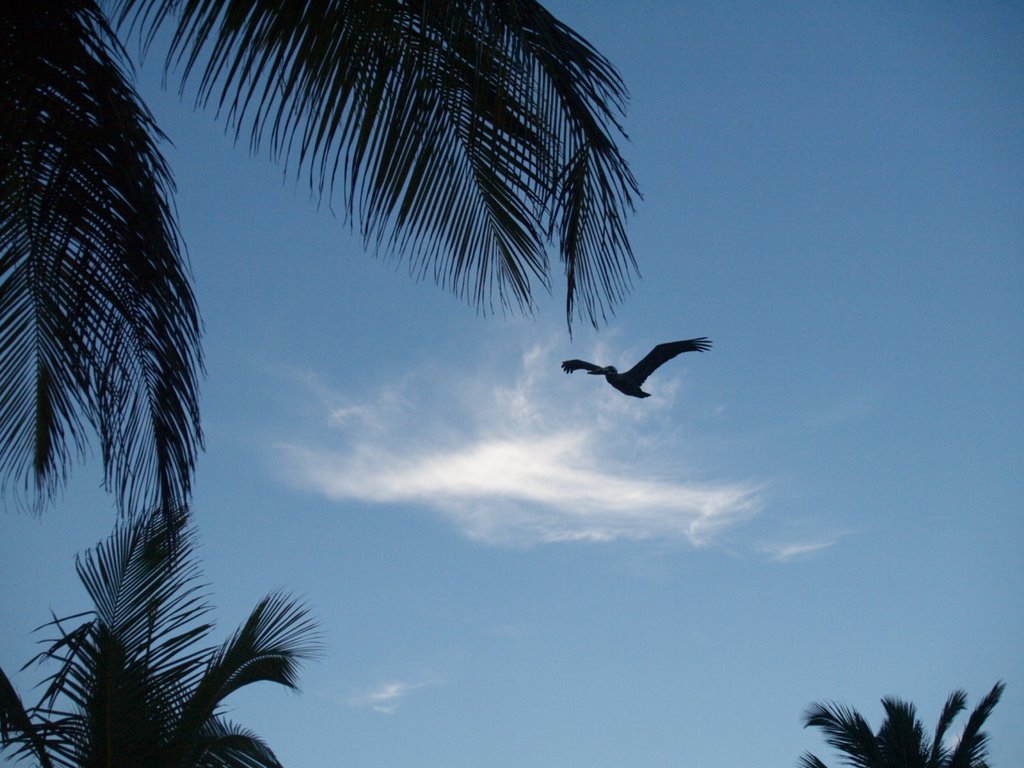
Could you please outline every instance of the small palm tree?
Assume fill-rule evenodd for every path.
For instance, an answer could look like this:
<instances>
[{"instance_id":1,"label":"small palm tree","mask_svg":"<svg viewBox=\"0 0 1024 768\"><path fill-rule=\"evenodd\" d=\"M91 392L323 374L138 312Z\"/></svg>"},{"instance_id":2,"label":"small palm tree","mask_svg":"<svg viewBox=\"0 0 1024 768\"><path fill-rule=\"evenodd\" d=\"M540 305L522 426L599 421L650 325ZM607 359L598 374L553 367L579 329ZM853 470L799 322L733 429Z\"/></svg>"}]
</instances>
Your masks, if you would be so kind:
<instances>
[{"instance_id":1,"label":"small palm tree","mask_svg":"<svg viewBox=\"0 0 1024 768\"><path fill-rule=\"evenodd\" d=\"M823 729L828 744L843 754L845 763L858 768L986 768L987 736L981 729L1001 696L1005 686L999 681L974 710L956 744L951 747L946 742L947 731L958 714L966 708L966 693L961 690L953 691L944 705L933 735L930 739L917 716L914 704L891 698L882 699L886 718L877 733L873 733L865 719L855 710L833 703L815 704L805 714L805 727L814 726ZM809 753L801 757L798 764L802 768L828 768L819 758Z\"/></svg>"},{"instance_id":2,"label":"small palm tree","mask_svg":"<svg viewBox=\"0 0 1024 768\"><path fill-rule=\"evenodd\" d=\"M93 611L48 623L58 634L34 661L57 664L37 705L25 707L7 675L0 669L0 748L19 758L33 758L41 767L148 766L155 768L191 768L195 766L254 768L279 765L272 751L257 735L224 718L223 701L238 689L263 680L295 689L298 664L319 652L319 642L307 609L282 594L271 594L260 601L242 626L218 648L203 645L212 628L197 565L192 555L192 533L184 528L184 513L169 516L156 512L139 519L122 521L109 539L76 561L77 572L95 607ZM166 532L169 519L179 530ZM89 614L89 620L69 626Z\"/></svg>"},{"instance_id":3,"label":"small palm tree","mask_svg":"<svg viewBox=\"0 0 1024 768\"><path fill-rule=\"evenodd\" d=\"M616 70L593 47L534 0L67 0L0 3L0 484L41 506L62 486L74 454L85 451L91 431L98 432L108 486L124 509L184 506L201 444L197 389L200 325L173 212L171 176L157 147L162 135L132 85L129 63L117 31L138 39L144 52L157 39L170 40L165 72L180 70L182 87L197 80L197 105L213 105L235 135L307 177L312 191L333 206L336 198L370 250L407 261L414 275L433 279L485 311L495 307L531 310L536 288L550 288L549 244L557 247L566 282L566 316L598 323L625 293L637 269L624 226L639 189L617 147L627 92Z\"/></svg>"}]
</instances>

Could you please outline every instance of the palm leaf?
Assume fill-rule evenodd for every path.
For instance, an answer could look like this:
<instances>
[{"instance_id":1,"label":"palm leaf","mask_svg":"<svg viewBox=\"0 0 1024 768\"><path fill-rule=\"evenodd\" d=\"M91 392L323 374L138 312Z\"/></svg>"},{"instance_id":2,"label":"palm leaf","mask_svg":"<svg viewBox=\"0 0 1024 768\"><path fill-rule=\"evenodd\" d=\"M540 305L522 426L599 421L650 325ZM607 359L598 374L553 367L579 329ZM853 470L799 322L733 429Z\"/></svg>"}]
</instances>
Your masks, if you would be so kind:
<instances>
[{"instance_id":1,"label":"palm leaf","mask_svg":"<svg viewBox=\"0 0 1024 768\"><path fill-rule=\"evenodd\" d=\"M843 753L848 764L862 768L882 768L884 764L875 736L868 724L858 712L834 703L814 704L804 715L805 727L815 726L823 730L827 744Z\"/></svg>"},{"instance_id":2,"label":"palm leaf","mask_svg":"<svg viewBox=\"0 0 1024 768\"><path fill-rule=\"evenodd\" d=\"M87 654L82 651L91 641L90 635L94 632L95 624L91 619L70 630L64 628L65 623L93 613L89 612L55 619L35 629L37 631L49 627L55 627L59 634L56 638L42 642L47 646L24 666L23 670L32 665L57 662L59 667L46 681L46 686L38 707L50 709L60 697L67 697L77 704L83 701L82 669L81 660Z\"/></svg>"},{"instance_id":3,"label":"palm leaf","mask_svg":"<svg viewBox=\"0 0 1024 768\"><path fill-rule=\"evenodd\" d=\"M798 758L798 764L799 768L828 768L828 766L819 758L810 753L805 753Z\"/></svg>"},{"instance_id":4,"label":"palm leaf","mask_svg":"<svg viewBox=\"0 0 1024 768\"><path fill-rule=\"evenodd\" d=\"M47 642L48 647L25 665L23 670L36 663L55 662L59 664L57 671L44 681L44 691L38 704L25 711L32 729L33 755L42 762L72 768L82 765L83 748L87 743L88 724L80 714L78 703L89 699L88 691L93 688L93 682L81 673L94 667L87 662L92 650L92 634L95 628L94 622L88 621L70 630L65 630L64 623L90 614L79 614L61 619L56 619L38 628L56 627L60 637Z\"/></svg>"},{"instance_id":5,"label":"palm leaf","mask_svg":"<svg viewBox=\"0 0 1024 768\"><path fill-rule=\"evenodd\" d=\"M927 738L923 726L918 718L913 704L891 698L883 698L882 703L886 715L876 739L886 765L901 766L908 768L925 768L928 755Z\"/></svg>"},{"instance_id":6,"label":"palm leaf","mask_svg":"<svg viewBox=\"0 0 1024 768\"><path fill-rule=\"evenodd\" d=\"M30 712L26 710L19 695L5 673L0 668L0 748L5 749L11 746L16 746L14 753L15 757L32 757L37 760L40 768L52 768L53 764L48 754L44 729L33 721Z\"/></svg>"},{"instance_id":7,"label":"palm leaf","mask_svg":"<svg viewBox=\"0 0 1024 768\"><path fill-rule=\"evenodd\" d=\"M981 729L985 722L1000 699L1005 687L1004 682L998 682L971 713L966 726L949 760L948 768L987 768L986 760L988 736Z\"/></svg>"},{"instance_id":8,"label":"palm leaf","mask_svg":"<svg viewBox=\"0 0 1024 768\"><path fill-rule=\"evenodd\" d=\"M185 527L188 512L182 507L168 519L166 511L158 515L152 513L119 523L109 538L75 560L78 574L96 608L97 623L106 628L126 649L132 649L132 661L143 665L149 677L174 681L179 685L188 686L197 680L208 649L196 649L196 643L208 635L213 626L201 620L211 610L206 602L206 586L199 581L199 567L192 555L195 533Z\"/></svg>"},{"instance_id":9,"label":"palm leaf","mask_svg":"<svg viewBox=\"0 0 1024 768\"><path fill-rule=\"evenodd\" d=\"M300 5L283 0L116 0L114 17L137 33L145 50L165 23L173 26L166 69L181 68L183 86L195 74L198 105L214 104L234 134L307 176L312 191L330 203L339 192L348 219L358 225L366 245L376 252L407 259L415 276L428 276L486 311L495 307L531 310L536 286L547 288L551 277L545 243L556 240L567 276L567 322L578 316L596 324L624 294L637 268L625 232L625 218L640 193L614 142L627 94L616 70L585 41L533 0L454 0L413 4L398 0L311 0Z\"/></svg>"},{"instance_id":10,"label":"palm leaf","mask_svg":"<svg viewBox=\"0 0 1024 768\"><path fill-rule=\"evenodd\" d=\"M242 626L210 657L202 678L182 710L176 743L184 759L203 749L197 737L203 725L215 717L223 701L234 692L255 682L273 682L293 689L297 688L297 673L301 661L315 657L320 651L320 643L315 631L315 624L306 608L282 593L273 593L260 601Z\"/></svg>"},{"instance_id":11,"label":"palm leaf","mask_svg":"<svg viewBox=\"0 0 1024 768\"><path fill-rule=\"evenodd\" d=\"M945 734L955 718L966 706L966 693L961 690L956 690L948 697L940 715L936 728L928 761L929 768L940 768L948 763L949 751L945 746Z\"/></svg>"},{"instance_id":12,"label":"palm leaf","mask_svg":"<svg viewBox=\"0 0 1024 768\"><path fill-rule=\"evenodd\" d=\"M5 97L0 115L0 470L3 486L39 508L62 487L74 456L85 453L92 429L98 433L107 487L114 491L124 510L161 503L171 509L186 500L201 436L198 423L199 322L169 201L174 187L156 144L162 137L128 80L122 51L93 0L71 0L59 3L5 3L0 22L0 85Z\"/></svg>"},{"instance_id":13,"label":"palm leaf","mask_svg":"<svg viewBox=\"0 0 1024 768\"><path fill-rule=\"evenodd\" d=\"M202 729L195 765L201 768L281 768L281 764L267 744L253 732L219 718L213 718Z\"/></svg>"},{"instance_id":14,"label":"palm leaf","mask_svg":"<svg viewBox=\"0 0 1024 768\"><path fill-rule=\"evenodd\" d=\"M245 622L212 656L197 689L194 704L205 716L213 712L223 699L241 688L256 682L273 682L293 689L297 687L297 673L301 661L315 657L320 651L320 644L315 632L315 623L309 615L308 609L282 593L273 593L260 600Z\"/></svg>"}]
</instances>

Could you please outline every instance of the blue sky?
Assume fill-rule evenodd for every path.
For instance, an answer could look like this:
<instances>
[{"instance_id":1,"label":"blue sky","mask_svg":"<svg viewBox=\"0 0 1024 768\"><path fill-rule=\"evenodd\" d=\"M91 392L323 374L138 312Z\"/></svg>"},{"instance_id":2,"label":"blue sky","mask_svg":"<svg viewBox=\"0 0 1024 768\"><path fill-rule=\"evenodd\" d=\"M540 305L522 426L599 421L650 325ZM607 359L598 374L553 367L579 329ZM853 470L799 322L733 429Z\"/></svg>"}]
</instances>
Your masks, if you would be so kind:
<instances>
[{"instance_id":1,"label":"blue sky","mask_svg":"<svg viewBox=\"0 0 1024 768\"><path fill-rule=\"evenodd\" d=\"M989 723L993 766L1014 766L1024 752L1024 539L1022 535L1024 230L1024 9L1013 3L622 3L560 1L547 6L613 59L632 91L626 153L646 195L629 227L643 277L606 327L565 332L561 280L531 318L481 315L430 284L410 281L406 267L367 257L346 226L268 162L231 147L219 124L160 90L156 66L143 67L140 86L174 146L166 149L179 186L177 203L206 325L203 415L208 445L198 471L194 504L204 564L224 636L262 595L281 586L304 596L321 622L329 654L306 668L300 697L260 688L236 698L232 717L264 735L286 765L421 766L792 766L805 749L836 763L818 732L801 729L801 712L826 698L855 706L877 726L885 694L913 700L930 728L951 689L966 688L971 706L1000 678L1009 686ZM40 519L9 512L0 517L1 665L10 673L34 654L33 626L85 607L73 570L73 555L108 534L115 515L94 460L78 468L63 500ZM708 335L715 348L673 360L648 380L646 401L622 397L598 378L563 375L557 364L572 356L625 367L661 341ZM24 693L37 677L24 672L15 678Z\"/></svg>"}]
</instances>

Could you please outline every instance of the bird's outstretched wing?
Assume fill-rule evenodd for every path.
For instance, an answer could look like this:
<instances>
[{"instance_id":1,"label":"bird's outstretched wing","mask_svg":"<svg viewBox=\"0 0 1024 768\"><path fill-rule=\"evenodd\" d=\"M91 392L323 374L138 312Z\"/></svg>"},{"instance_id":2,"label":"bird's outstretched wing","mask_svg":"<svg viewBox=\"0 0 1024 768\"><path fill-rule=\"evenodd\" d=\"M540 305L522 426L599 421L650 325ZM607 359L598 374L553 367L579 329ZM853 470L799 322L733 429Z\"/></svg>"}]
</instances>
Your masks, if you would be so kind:
<instances>
[{"instance_id":1,"label":"bird's outstretched wing","mask_svg":"<svg viewBox=\"0 0 1024 768\"><path fill-rule=\"evenodd\" d=\"M657 368L667 361L684 352L693 351L704 351L711 348L712 343L706 336L693 339L664 343L658 345L631 369L624 374L639 385L643 383Z\"/></svg>"},{"instance_id":2,"label":"bird's outstretched wing","mask_svg":"<svg viewBox=\"0 0 1024 768\"><path fill-rule=\"evenodd\" d=\"M589 362L577 359L562 361L561 366L564 372L569 373L582 369L589 371L598 371L602 368Z\"/></svg>"}]
</instances>

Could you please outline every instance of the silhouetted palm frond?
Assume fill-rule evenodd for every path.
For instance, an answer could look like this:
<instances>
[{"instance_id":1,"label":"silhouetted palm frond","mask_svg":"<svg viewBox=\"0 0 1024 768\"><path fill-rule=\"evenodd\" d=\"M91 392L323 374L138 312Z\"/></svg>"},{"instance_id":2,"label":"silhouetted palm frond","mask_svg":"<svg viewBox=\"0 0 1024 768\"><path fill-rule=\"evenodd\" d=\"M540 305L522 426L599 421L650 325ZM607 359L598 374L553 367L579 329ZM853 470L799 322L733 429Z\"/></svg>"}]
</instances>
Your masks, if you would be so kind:
<instances>
[{"instance_id":1,"label":"silhouetted palm frond","mask_svg":"<svg viewBox=\"0 0 1024 768\"><path fill-rule=\"evenodd\" d=\"M266 148L272 157L294 164L321 197L340 191L349 220L357 223L368 247L407 259L416 276L428 276L487 310L496 298L503 307L532 308L535 285L550 286L546 242L556 240L567 276L567 321L578 315L596 324L625 293L636 268L625 230L625 219L639 193L636 182L616 146L627 91L615 69L592 46L533 0L446 0L442 2L404 2L400 0L312 0L298 4L285 0L116 0L113 17L136 31L146 49L164 24L173 28L166 67L182 69L182 87L193 74L198 78L197 103L215 105L238 138L247 135L252 149Z\"/></svg>"},{"instance_id":2,"label":"silhouetted palm frond","mask_svg":"<svg viewBox=\"0 0 1024 768\"><path fill-rule=\"evenodd\" d=\"M826 764L813 754L806 753L798 758L798 768L828 768Z\"/></svg>"},{"instance_id":3,"label":"silhouetted palm frond","mask_svg":"<svg viewBox=\"0 0 1024 768\"><path fill-rule=\"evenodd\" d=\"M834 703L814 704L805 714L805 727L815 726L824 730L827 744L848 756L850 764L862 768L883 768L880 751L873 732L864 718L854 710Z\"/></svg>"},{"instance_id":4,"label":"silhouetted palm frond","mask_svg":"<svg viewBox=\"0 0 1024 768\"><path fill-rule=\"evenodd\" d=\"M17 758L36 757L41 768L52 768L53 764L46 749L45 733L33 721L31 714L26 710L20 697L5 673L0 668L0 746L16 745L13 755Z\"/></svg>"},{"instance_id":5,"label":"silhouetted palm frond","mask_svg":"<svg viewBox=\"0 0 1024 768\"><path fill-rule=\"evenodd\" d=\"M950 694L941 712L936 728L928 763L929 768L939 768L947 764L949 757L949 752L945 744L945 734L957 715L966 708L966 693L960 689Z\"/></svg>"},{"instance_id":6,"label":"silhouetted palm frond","mask_svg":"<svg viewBox=\"0 0 1024 768\"><path fill-rule=\"evenodd\" d=\"M815 704L805 714L805 725L822 728L827 743L841 753L846 764L866 768L986 768L987 735L980 729L1000 698L1005 685L999 682L973 711L963 732L952 751L945 746L945 736L954 719L966 707L966 694L960 690L952 692L943 708L934 735L930 739L917 716L915 707L910 703L892 698L882 699L885 718L877 734L873 734L865 719L854 710L834 704ZM807 752L798 762L801 768L828 768L819 758Z\"/></svg>"},{"instance_id":7,"label":"silhouetted palm frond","mask_svg":"<svg viewBox=\"0 0 1024 768\"><path fill-rule=\"evenodd\" d=\"M107 484L126 510L161 504L170 509L185 502L201 437L198 420L199 323L170 205L172 181L155 143L163 138L127 78L122 51L93 0L65 0L58 3L4 3L0 16L0 223L0 474L3 487L41 506L63 485L75 453L85 452L90 428L98 433Z\"/></svg>"},{"instance_id":8,"label":"silhouetted palm frond","mask_svg":"<svg viewBox=\"0 0 1024 768\"><path fill-rule=\"evenodd\" d=\"M206 724L198 742L197 757L193 764L207 768L281 768L281 764L265 742L254 732L218 718Z\"/></svg>"},{"instance_id":9,"label":"silhouetted palm frond","mask_svg":"<svg viewBox=\"0 0 1024 768\"><path fill-rule=\"evenodd\" d=\"M272 682L291 688L296 688L299 661L316 655L320 649L308 611L283 594L275 593L262 599L245 622L219 649L208 655L202 674L179 716L177 743L187 756L190 751L202 751L198 738L204 723L209 723L215 716L220 702L238 689L257 682Z\"/></svg>"},{"instance_id":10,"label":"silhouetted palm frond","mask_svg":"<svg viewBox=\"0 0 1024 768\"><path fill-rule=\"evenodd\" d=\"M912 703L886 697L882 701L885 718L876 738L884 765L903 766L910 768L926 768L926 764L930 745L923 726L917 717L916 709Z\"/></svg>"},{"instance_id":11,"label":"silhouetted palm frond","mask_svg":"<svg viewBox=\"0 0 1024 768\"><path fill-rule=\"evenodd\" d=\"M144 765L156 768L186 768L190 766L278 766L271 750L254 734L224 720L220 711L227 696L251 683L265 680L295 688L299 663L319 653L319 640L306 608L278 592L262 599L244 624L219 649L205 644L212 631L197 564L192 556L193 534L184 526L185 512L169 516L156 509L152 514L120 523L110 538L79 558L78 571L96 610L45 624L58 634L31 663L56 664L35 707L25 707L7 677L0 669L0 747L19 757L33 757L44 766Z\"/></svg>"},{"instance_id":12,"label":"silhouetted palm frond","mask_svg":"<svg viewBox=\"0 0 1024 768\"><path fill-rule=\"evenodd\" d=\"M981 729L985 722L1000 699L1005 687L1004 683L998 682L972 712L957 744L949 758L948 768L988 768L987 755L988 735Z\"/></svg>"}]
</instances>

